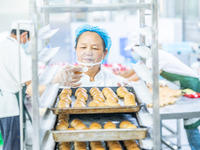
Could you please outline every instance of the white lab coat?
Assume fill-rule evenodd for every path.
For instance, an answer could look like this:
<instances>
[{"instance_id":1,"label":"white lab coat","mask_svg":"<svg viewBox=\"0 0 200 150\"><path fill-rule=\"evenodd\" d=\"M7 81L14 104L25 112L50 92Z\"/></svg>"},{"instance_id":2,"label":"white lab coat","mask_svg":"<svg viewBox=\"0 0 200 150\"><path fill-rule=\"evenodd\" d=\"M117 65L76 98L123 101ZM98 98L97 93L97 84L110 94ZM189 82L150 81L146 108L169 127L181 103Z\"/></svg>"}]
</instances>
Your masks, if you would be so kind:
<instances>
[{"instance_id":1,"label":"white lab coat","mask_svg":"<svg viewBox=\"0 0 200 150\"><path fill-rule=\"evenodd\" d=\"M92 87L96 86L99 87L118 86L117 83L120 83L122 85L125 83L127 83L127 80L125 78L118 76L114 74L108 70L104 69L106 68L101 68L99 72L96 75L94 79L96 81L92 82L91 83L89 76L85 74L83 74L83 76L80 81L82 87Z\"/></svg>"},{"instance_id":2,"label":"white lab coat","mask_svg":"<svg viewBox=\"0 0 200 150\"><path fill-rule=\"evenodd\" d=\"M11 37L7 37L7 38L1 41L0 44L0 90L1 88L0 97L0 118L15 116L19 115L19 109L17 99L15 95L15 93L19 92L20 88L19 75L19 61L18 48L18 44L17 40ZM24 83L31 80L31 73L30 68L26 67L30 65L28 65L28 61L26 56L22 47L21 48L21 83Z\"/></svg>"},{"instance_id":3,"label":"white lab coat","mask_svg":"<svg viewBox=\"0 0 200 150\"><path fill-rule=\"evenodd\" d=\"M160 71L164 71L180 75L186 76L199 78L198 74L193 70L182 62L172 54L164 51L163 50L159 50L159 58L158 56L159 64L159 69ZM150 58L146 60L146 64L151 70L152 68L152 58Z\"/></svg>"}]
</instances>

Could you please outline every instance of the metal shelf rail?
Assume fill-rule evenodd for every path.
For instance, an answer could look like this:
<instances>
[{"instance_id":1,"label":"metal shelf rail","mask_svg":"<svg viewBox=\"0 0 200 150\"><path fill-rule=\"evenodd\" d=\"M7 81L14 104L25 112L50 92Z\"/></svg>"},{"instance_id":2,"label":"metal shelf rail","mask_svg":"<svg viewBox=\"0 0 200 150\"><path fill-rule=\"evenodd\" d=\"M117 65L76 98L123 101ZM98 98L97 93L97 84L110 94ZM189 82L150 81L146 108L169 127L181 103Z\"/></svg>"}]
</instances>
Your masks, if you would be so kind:
<instances>
[{"instance_id":1,"label":"metal shelf rail","mask_svg":"<svg viewBox=\"0 0 200 150\"><path fill-rule=\"evenodd\" d=\"M105 4L93 5L95 4L76 5L65 6L61 5L51 5L45 6L47 5L39 6L39 8L42 11L48 11L50 13L55 13L72 12L84 12L101 11L120 11L124 9L151 9L151 3L125 3L121 4Z\"/></svg>"},{"instance_id":2,"label":"metal shelf rail","mask_svg":"<svg viewBox=\"0 0 200 150\"><path fill-rule=\"evenodd\" d=\"M154 129L160 129L159 101L158 94L158 40L157 36L158 28L158 22L157 24L158 15L157 10L158 4L157 0L154 0L150 3L146 3L142 0L138 3L131 3L115 4L93 5L74 5L64 6L48 5L48 0L43 0L43 5L37 6L36 0L30 0L30 4L31 8L30 11L32 16L31 16L34 26L34 37L32 40L32 75L33 95L32 99L33 103L33 150L46 149L42 146L49 144L44 144L40 141L48 141L44 139L46 137L40 137L40 133L41 127L40 129L39 104L39 98L38 87L39 83L38 74L38 42L37 44L38 34L39 18L39 14L44 13L44 17L45 25L49 24L49 13L53 13L76 12L81 12L104 11L119 11L125 9L136 9L140 10L140 16L145 15L143 10L147 9L152 11L152 38L153 42L152 43L153 67L153 95L152 99L154 99L154 106L153 110L154 114L154 119L153 121L154 125ZM154 143L152 144L154 145L153 149L160 150L160 130L153 130ZM140 24L144 25L144 19L141 18ZM143 43L145 38L140 38L143 39ZM45 136L50 134L44 134Z\"/></svg>"}]
</instances>

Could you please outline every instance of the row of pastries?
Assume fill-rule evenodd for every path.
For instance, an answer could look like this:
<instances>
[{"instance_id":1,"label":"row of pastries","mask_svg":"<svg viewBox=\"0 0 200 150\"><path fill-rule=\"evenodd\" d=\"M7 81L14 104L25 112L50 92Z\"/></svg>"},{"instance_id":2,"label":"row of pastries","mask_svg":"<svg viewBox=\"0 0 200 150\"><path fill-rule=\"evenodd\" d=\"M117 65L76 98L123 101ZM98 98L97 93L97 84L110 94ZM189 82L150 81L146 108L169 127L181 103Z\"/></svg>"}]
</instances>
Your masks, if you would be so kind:
<instances>
[{"instance_id":1,"label":"row of pastries","mask_svg":"<svg viewBox=\"0 0 200 150\"><path fill-rule=\"evenodd\" d=\"M135 97L135 95L127 90L125 87L119 87L116 92L116 93L110 88L103 88L103 90L101 92L99 88L95 87L92 87L89 92L93 100L88 103L88 107L96 107L117 106L121 106L119 102L119 98L124 100L124 106L136 106ZM85 88L78 88L74 94L76 98L74 102L72 107L76 108L77 107L87 107L88 96L87 91ZM59 108L69 108L72 104L72 100L71 98L72 94L72 90L70 89L63 89L59 96L59 100L57 106Z\"/></svg>"},{"instance_id":2,"label":"row of pastries","mask_svg":"<svg viewBox=\"0 0 200 150\"><path fill-rule=\"evenodd\" d=\"M90 124L89 129L81 120L77 119L72 120L70 124L68 122L69 117L64 115L59 115L58 118L58 122L56 126L56 129L59 130L84 130L88 129L88 130L107 129L117 129L116 124L110 121L106 122L102 127L100 123L94 122ZM106 141L107 146L109 149L110 150L122 150L122 146L119 141ZM123 141L124 145L125 146L127 150L138 150L139 148L137 144L134 140L129 140L127 141ZM105 150L105 149L101 141L90 141L89 144L91 150ZM138 127L129 121L125 120L126 121L122 121L119 125L119 128L130 128L134 129ZM74 142L74 150L87 150L87 146L86 142ZM68 142L60 142L58 146L58 149L61 150L70 150L71 148L71 144ZM66 127L64 128L59 128L61 127L60 124L64 124L62 125Z\"/></svg>"}]
</instances>

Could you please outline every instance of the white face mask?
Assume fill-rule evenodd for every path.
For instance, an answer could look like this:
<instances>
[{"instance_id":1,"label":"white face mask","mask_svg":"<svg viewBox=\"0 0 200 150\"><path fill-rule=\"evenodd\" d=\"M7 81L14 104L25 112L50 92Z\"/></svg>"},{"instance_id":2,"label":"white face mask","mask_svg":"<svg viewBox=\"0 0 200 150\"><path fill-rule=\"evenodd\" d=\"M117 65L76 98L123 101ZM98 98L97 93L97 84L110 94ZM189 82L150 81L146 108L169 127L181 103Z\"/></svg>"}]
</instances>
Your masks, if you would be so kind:
<instances>
[{"instance_id":1,"label":"white face mask","mask_svg":"<svg viewBox=\"0 0 200 150\"><path fill-rule=\"evenodd\" d=\"M25 49L24 50L28 49L29 45L29 41L27 41L24 45L22 42L21 46Z\"/></svg>"},{"instance_id":2,"label":"white face mask","mask_svg":"<svg viewBox=\"0 0 200 150\"><path fill-rule=\"evenodd\" d=\"M29 49L30 42L28 40L28 36L26 36L26 43L24 44L22 40L21 45L27 54L28 50L29 51L28 47Z\"/></svg>"},{"instance_id":3,"label":"white face mask","mask_svg":"<svg viewBox=\"0 0 200 150\"><path fill-rule=\"evenodd\" d=\"M88 66L92 67L96 65L98 65L102 63L102 59L100 62L94 63L85 63L81 62L76 59L76 62L80 65Z\"/></svg>"},{"instance_id":4,"label":"white face mask","mask_svg":"<svg viewBox=\"0 0 200 150\"><path fill-rule=\"evenodd\" d=\"M103 57L100 62L94 63L86 63L78 61L77 57L77 53L76 55L76 62L80 65L82 65L88 67L92 67L97 65L102 64L103 60Z\"/></svg>"}]
</instances>

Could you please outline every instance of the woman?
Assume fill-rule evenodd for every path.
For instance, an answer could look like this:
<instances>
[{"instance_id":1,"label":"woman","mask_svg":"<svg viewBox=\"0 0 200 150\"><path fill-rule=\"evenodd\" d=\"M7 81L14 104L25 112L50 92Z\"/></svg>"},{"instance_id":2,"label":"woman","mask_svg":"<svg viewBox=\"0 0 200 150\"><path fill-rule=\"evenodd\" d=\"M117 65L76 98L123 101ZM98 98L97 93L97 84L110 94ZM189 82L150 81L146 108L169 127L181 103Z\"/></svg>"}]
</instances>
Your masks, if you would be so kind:
<instances>
[{"instance_id":1,"label":"woman","mask_svg":"<svg viewBox=\"0 0 200 150\"><path fill-rule=\"evenodd\" d=\"M77 63L83 67L87 67L88 69L82 76L81 81L80 79L81 86L85 87L100 86L118 86L123 85L127 82L124 78L117 76L110 72L105 70L101 66L102 61L104 60L110 49L111 45L111 39L108 34L105 30L96 26L92 26L87 24L80 26L75 30L76 37L75 46Z\"/></svg>"}]
</instances>

